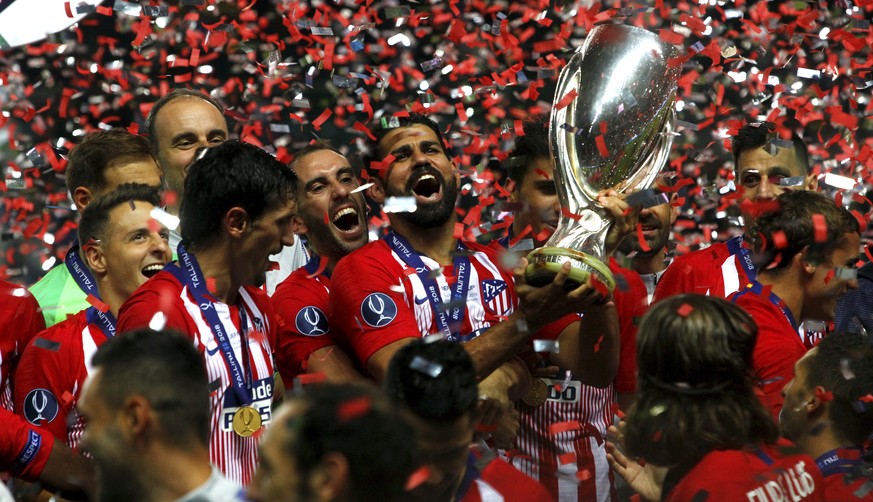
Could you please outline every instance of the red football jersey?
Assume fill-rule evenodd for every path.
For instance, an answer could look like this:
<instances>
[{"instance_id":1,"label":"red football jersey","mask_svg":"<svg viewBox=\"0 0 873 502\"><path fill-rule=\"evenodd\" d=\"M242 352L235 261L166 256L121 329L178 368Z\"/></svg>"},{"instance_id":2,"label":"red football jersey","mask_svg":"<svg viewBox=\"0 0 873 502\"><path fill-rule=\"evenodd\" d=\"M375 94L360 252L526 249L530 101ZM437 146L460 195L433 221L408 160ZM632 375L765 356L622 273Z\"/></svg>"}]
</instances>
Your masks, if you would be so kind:
<instances>
[{"instance_id":1,"label":"red football jersey","mask_svg":"<svg viewBox=\"0 0 873 502\"><path fill-rule=\"evenodd\" d=\"M278 286L271 299L278 321L278 336L274 349L276 366L287 387L300 372L301 373L311 354L318 349L335 345L327 316L330 285L330 278L324 273L312 277L313 271L307 266L294 271Z\"/></svg>"},{"instance_id":2,"label":"red football jersey","mask_svg":"<svg viewBox=\"0 0 873 502\"><path fill-rule=\"evenodd\" d=\"M873 501L873 481L865 474L868 470L861 461L862 448L839 448L817 457L816 462L824 477L826 501L852 501L869 502Z\"/></svg>"},{"instance_id":3,"label":"red football jersey","mask_svg":"<svg viewBox=\"0 0 873 502\"><path fill-rule=\"evenodd\" d=\"M212 419L210 445L211 462L232 482L245 486L251 482L258 460L258 434L246 438L237 435L232 429L233 414L241 405L231 390L233 382L228 364L219 347L214 334L189 290L169 271L165 269L140 287L121 307L118 319L118 333L122 336L125 331L154 324L162 324L162 312L166 329L175 329L190 337L198 350L203 354L212 391L211 399ZM239 304L229 305L218 302L210 303L217 313L238 361L242 361L250 367L252 405L260 412L264 427L270 424L273 398L273 367L271 344L276 335L273 310L266 293L256 287L244 286L239 289ZM244 306L248 321L247 336L240 337L239 306ZM241 338L246 338L248 361L244 361Z\"/></svg>"},{"instance_id":4,"label":"red football jersey","mask_svg":"<svg viewBox=\"0 0 873 502\"><path fill-rule=\"evenodd\" d=\"M754 351L753 368L763 390L762 402L777 421L784 399L781 394L781 389L794 377L794 364L808 351L800 337L797 327L790 322L779 306L758 292L760 288L747 288L731 296L731 301L742 308L751 316L758 326L758 336Z\"/></svg>"},{"instance_id":5,"label":"red football jersey","mask_svg":"<svg viewBox=\"0 0 873 502\"><path fill-rule=\"evenodd\" d=\"M57 439L64 441L70 448L77 448L85 426L84 420L75 410L84 383L91 370L90 361L99 346L108 339L97 325L87 324L86 309L38 334L25 349L17 374L14 397L17 413L25 418L32 424L47 430Z\"/></svg>"},{"instance_id":6,"label":"red football jersey","mask_svg":"<svg viewBox=\"0 0 873 502\"><path fill-rule=\"evenodd\" d=\"M13 411L13 399L12 394L14 374L21 355L30 340L39 332L45 329L45 322L37 302L33 296L24 287L5 281L0 281L0 325L2 329L0 336L0 407Z\"/></svg>"},{"instance_id":7,"label":"red football jersey","mask_svg":"<svg viewBox=\"0 0 873 502\"><path fill-rule=\"evenodd\" d=\"M383 240L368 244L340 260L333 273L328 315L335 339L349 349L349 354L355 356L364 369L370 356L385 346L402 339L441 333L424 286L415 269L409 266ZM512 314L517 304L512 275L498 266L498 250L472 242L463 242L470 253L470 267L464 319L459 332L464 336L475 335ZM437 283L444 305L451 303L451 294L455 281L453 266L442 267L431 259L421 255L422 261Z\"/></svg>"},{"instance_id":8,"label":"red football jersey","mask_svg":"<svg viewBox=\"0 0 873 502\"><path fill-rule=\"evenodd\" d=\"M499 458L494 458L483 467L475 466L479 461L479 455L475 448L471 450L466 474L473 479L465 479L457 498L462 502L514 502L551 501L555 500L541 485Z\"/></svg>"},{"instance_id":9,"label":"red football jersey","mask_svg":"<svg viewBox=\"0 0 873 502\"><path fill-rule=\"evenodd\" d=\"M694 293L726 298L743 287L750 281L746 269L751 263L744 263L748 257L731 251L742 246L742 237L737 237L725 243L716 243L709 247L676 257L660 278L654 294L654 302L675 295L686 293Z\"/></svg>"},{"instance_id":10,"label":"red football jersey","mask_svg":"<svg viewBox=\"0 0 873 502\"><path fill-rule=\"evenodd\" d=\"M0 408L0 464L0 469L7 470L15 475L28 481L35 481L42 472L54 445L54 438L46 432L33 427L20 417L5 409Z\"/></svg>"},{"instance_id":11,"label":"red football jersey","mask_svg":"<svg viewBox=\"0 0 873 502\"><path fill-rule=\"evenodd\" d=\"M745 502L806 501L824 501L824 481L814 461L808 455L789 452L790 448L788 442L780 442L775 445L762 446L758 449L742 451L732 450L710 452L662 498L666 502L741 501Z\"/></svg>"}]
</instances>

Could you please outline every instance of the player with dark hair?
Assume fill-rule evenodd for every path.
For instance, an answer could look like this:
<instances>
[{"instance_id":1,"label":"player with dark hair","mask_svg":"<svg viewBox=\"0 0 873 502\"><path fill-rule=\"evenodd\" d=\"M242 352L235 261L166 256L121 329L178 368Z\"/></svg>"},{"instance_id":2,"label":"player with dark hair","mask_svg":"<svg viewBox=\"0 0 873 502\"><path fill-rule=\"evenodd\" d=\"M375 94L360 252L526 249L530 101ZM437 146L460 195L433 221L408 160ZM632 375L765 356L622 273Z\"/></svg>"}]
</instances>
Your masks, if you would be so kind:
<instances>
[{"instance_id":1,"label":"player with dark hair","mask_svg":"<svg viewBox=\"0 0 873 502\"><path fill-rule=\"evenodd\" d=\"M823 481L811 457L789 451L788 443L778 440L778 428L755 395L755 382L751 370L756 345L757 329L751 317L738 307L718 298L688 294L675 296L653 305L641 322L637 344L640 387L639 399L626 418L623 443L627 456L646 460L645 468L629 459L614 446L610 445L610 463L647 500L682 502L705 499L762 501L769 500L822 500ZM667 470L660 482L654 475L656 466Z\"/></svg>"},{"instance_id":2,"label":"player with dark hair","mask_svg":"<svg viewBox=\"0 0 873 502\"><path fill-rule=\"evenodd\" d=\"M214 99L206 93L191 89L179 88L172 90L161 98L151 107L144 126L152 142L156 158L165 174L169 196L168 212L178 216L183 199L186 174L197 153L204 148L216 146L229 139L229 130L223 107ZM269 258L274 263L266 275L265 288L268 294L272 294L278 284L294 270L306 263L307 257L301 243L296 241ZM182 237L181 232L173 228L170 235L170 247L175 250Z\"/></svg>"},{"instance_id":3,"label":"player with dark hair","mask_svg":"<svg viewBox=\"0 0 873 502\"><path fill-rule=\"evenodd\" d=\"M139 184L123 184L111 193L96 198L83 210L79 230L79 240L85 264L94 281L95 292L91 300L92 306L38 334L24 350L16 376L14 397L16 411L34 425L46 429L57 439L74 448L78 446L85 423L82 417L76 414L75 409L84 382L91 370L91 358L98 347L116 334L116 317L122 304L141 285L160 271L172 257L167 242L168 230L151 218L151 211L160 204L159 194L154 188Z\"/></svg>"},{"instance_id":4,"label":"player with dark hair","mask_svg":"<svg viewBox=\"0 0 873 502\"><path fill-rule=\"evenodd\" d=\"M757 280L749 283L731 297L731 301L745 309L760 327L753 368L762 385L764 403L776 419L782 406L781 388L793 377L794 365L815 343L813 338L799 332L801 323L810 320L829 322L833 320L837 300L847 289L858 287L854 267L859 259L860 240L858 222L851 214L824 195L811 191L785 192L777 198L778 208L758 216L751 231L755 244L754 251L758 266Z\"/></svg>"},{"instance_id":5,"label":"player with dark hair","mask_svg":"<svg viewBox=\"0 0 873 502\"><path fill-rule=\"evenodd\" d=\"M93 457L99 472L97 494L100 501L136 500L225 501L244 500L242 490L222 477L219 471L210 465L208 447L210 430L209 386L202 358L186 337L170 331L161 332L144 329L131 331L110 340L98 349L93 358L93 371L86 383L78 407L88 422L82 444Z\"/></svg>"},{"instance_id":6,"label":"player with dark hair","mask_svg":"<svg viewBox=\"0 0 873 502\"><path fill-rule=\"evenodd\" d=\"M442 341L429 343L419 340L403 346L391 361L384 383L388 395L405 413L416 432L416 437L423 462L427 468L428 478L408 494L407 500L475 501L484 500L483 494L497 494L507 501L545 501L553 499L543 487L496 456L493 451L470 447L474 439L476 410L478 399L476 372L470 357L461 345Z\"/></svg>"},{"instance_id":7,"label":"player with dark hair","mask_svg":"<svg viewBox=\"0 0 873 502\"><path fill-rule=\"evenodd\" d=\"M188 170L180 216L183 241L178 248L179 264L171 264L135 293L124 305L119 316L119 332L147 326L176 329L187 335L206 361L209 379L212 383L210 459L233 483L249 484L257 462L257 439L253 434L270 421L274 387L272 349L277 329L272 308L266 294L255 286L263 283L271 255L293 242L291 223L294 212L296 177L290 169L260 148L237 141L229 141L208 149Z\"/></svg>"},{"instance_id":8,"label":"player with dark hair","mask_svg":"<svg viewBox=\"0 0 873 502\"><path fill-rule=\"evenodd\" d=\"M765 204L787 190L816 190L817 178L810 168L806 144L796 134L792 141L780 140L775 124L768 122L746 124L735 135L732 146L736 179L739 198L738 202L747 228L751 226L755 216ZM675 258L659 281L654 297L655 301L680 293L695 293L712 295L725 298L744 287L749 282L755 280L757 271L750 258L749 243L744 241L744 235Z\"/></svg>"},{"instance_id":9,"label":"player with dark hair","mask_svg":"<svg viewBox=\"0 0 873 502\"><path fill-rule=\"evenodd\" d=\"M66 170L67 188L79 215L94 198L111 192L123 183L141 183L157 188L161 187L161 172L152 153L150 144L146 138L132 134L123 128L89 133L71 151ZM39 281L29 289L40 304L46 325L50 327L89 307L88 295L96 296L92 286L93 282L83 262L84 258L80 252L78 244L74 244L67 252L64 263L54 267Z\"/></svg>"},{"instance_id":10,"label":"player with dark hair","mask_svg":"<svg viewBox=\"0 0 873 502\"><path fill-rule=\"evenodd\" d=\"M329 380L339 382L357 380L362 377L343 350L336 345L327 315L331 275L339 259L367 243L369 239L366 217L366 206L357 176L346 158L327 142L318 141L298 151L290 165L298 177L297 196L297 214L294 218L295 233L306 238L311 258L307 265L295 271L280 284L271 298L277 314L282 320L276 348L276 363L284 382L289 386L298 373L323 373Z\"/></svg>"},{"instance_id":11,"label":"player with dark hair","mask_svg":"<svg viewBox=\"0 0 873 502\"><path fill-rule=\"evenodd\" d=\"M784 401L780 415L780 423L783 436L793 441L806 453L814 458L825 479L827 500L873 500L873 491L863 488L871 483L869 455L865 455L864 448L873 433L873 350L865 336L853 334L830 334L795 364L794 377L783 389Z\"/></svg>"},{"instance_id":12,"label":"player with dark hair","mask_svg":"<svg viewBox=\"0 0 873 502\"><path fill-rule=\"evenodd\" d=\"M301 502L314 500L344 502L384 501L388 502L409 500L403 490L416 465L417 456L413 430L398 414L382 393L368 387L357 385L320 384L307 386L304 392L292 396L279 410L273 424L261 443L261 461L249 493L251 500L262 502L278 501Z\"/></svg>"}]
</instances>

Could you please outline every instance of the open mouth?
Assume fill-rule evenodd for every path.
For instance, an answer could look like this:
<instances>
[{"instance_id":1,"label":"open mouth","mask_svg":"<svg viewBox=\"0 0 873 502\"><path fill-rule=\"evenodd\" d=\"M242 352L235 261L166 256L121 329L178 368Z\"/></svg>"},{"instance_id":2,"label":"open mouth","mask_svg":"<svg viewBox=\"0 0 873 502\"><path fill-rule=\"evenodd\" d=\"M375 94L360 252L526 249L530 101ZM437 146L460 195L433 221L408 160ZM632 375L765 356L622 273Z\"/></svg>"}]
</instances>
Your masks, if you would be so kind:
<instances>
[{"instance_id":1,"label":"open mouth","mask_svg":"<svg viewBox=\"0 0 873 502\"><path fill-rule=\"evenodd\" d=\"M145 267L141 270L142 275L149 279L158 273L164 268L165 264L155 263L157 264L152 264Z\"/></svg>"},{"instance_id":2,"label":"open mouth","mask_svg":"<svg viewBox=\"0 0 873 502\"><path fill-rule=\"evenodd\" d=\"M343 232L348 232L356 230L359 226L359 218L358 211L352 207L346 207L334 214L332 221L333 225L339 230Z\"/></svg>"},{"instance_id":3,"label":"open mouth","mask_svg":"<svg viewBox=\"0 0 873 502\"><path fill-rule=\"evenodd\" d=\"M436 198L439 194L441 190L441 185L438 179L433 174L424 174L416 181L412 188L413 193L417 196L424 199L429 199Z\"/></svg>"}]
</instances>

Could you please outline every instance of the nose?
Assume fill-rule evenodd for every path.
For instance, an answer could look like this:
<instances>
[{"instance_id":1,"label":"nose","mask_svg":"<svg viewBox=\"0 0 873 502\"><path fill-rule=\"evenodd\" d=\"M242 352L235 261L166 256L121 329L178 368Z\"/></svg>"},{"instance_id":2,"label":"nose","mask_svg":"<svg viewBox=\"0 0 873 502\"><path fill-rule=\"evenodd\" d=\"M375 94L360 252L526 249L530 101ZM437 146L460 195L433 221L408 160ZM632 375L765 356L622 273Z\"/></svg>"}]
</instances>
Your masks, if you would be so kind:
<instances>
[{"instance_id":1,"label":"nose","mask_svg":"<svg viewBox=\"0 0 873 502\"><path fill-rule=\"evenodd\" d=\"M332 183L332 197L335 199L343 199L349 196L350 190L342 183L336 181Z\"/></svg>"},{"instance_id":2,"label":"nose","mask_svg":"<svg viewBox=\"0 0 873 502\"><path fill-rule=\"evenodd\" d=\"M283 246L294 246L294 241L295 235L291 226L290 223L287 227L283 228L280 240Z\"/></svg>"},{"instance_id":3,"label":"nose","mask_svg":"<svg viewBox=\"0 0 873 502\"><path fill-rule=\"evenodd\" d=\"M164 261L169 261L172 255L168 242L159 234L154 234L152 238L153 247L152 250L155 254L160 255L166 260Z\"/></svg>"},{"instance_id":4,"label":"nose","mask_svg":"<svg viewBox=\"0 0 873 502\"><path fill-rule=\"evenodd\" d=\"M767 176L762 175L760 181L755 199L758 200L768 200L775 199L778 195L776 185L772 184L769 180Z\"/></svg>"}]
</instances>

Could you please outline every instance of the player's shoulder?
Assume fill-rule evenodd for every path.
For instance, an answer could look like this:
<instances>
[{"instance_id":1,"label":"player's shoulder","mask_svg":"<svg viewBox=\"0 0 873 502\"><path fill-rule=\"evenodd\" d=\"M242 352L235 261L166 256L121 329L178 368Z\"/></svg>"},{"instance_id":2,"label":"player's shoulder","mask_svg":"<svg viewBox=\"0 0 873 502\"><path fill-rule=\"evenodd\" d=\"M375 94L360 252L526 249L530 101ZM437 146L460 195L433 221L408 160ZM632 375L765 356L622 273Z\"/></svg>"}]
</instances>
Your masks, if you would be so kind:
<instances>
[{"instance_id":1,"label":"player's shoulder","mask_svg":"<svg viewBox=\"0 0 873 502\"><path fill-rule=\"evenodd\" d=\"M675 257L671 266L678 265L686 265L690 264L697 265L703 265L718 261L719 265L726 258L731 255L727 243L723 242L717 242L707 247L686 253Z\"/></svg>"},{"instance_id":2,"label":"player's shoulder","mask_svg":"<svg viewBox=\"0 0 873 502\"><path fill-rule=\"evenodd\" d=\"M82 310L76 314L68 317L64 320L37 333L30 345L39 345L38 339L53 341L58 342L67 340L78 335L87 325L87 310Z\"/></svg>"},{"instance_id":3,"label":"player's shoulder","mask_svg":"<svg viewBox=\"0 0 873 502\"><path fill-rule=\"evenodd\" d=\"M391 248L381 239L374 242L371 242L348 254L339 260L331 276L331 281L334 285L337 281L350 280L360 281L361 275L388 266L392 263L396 263L391 254Z\"/></svg>"}]
</instances>

